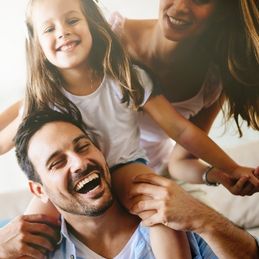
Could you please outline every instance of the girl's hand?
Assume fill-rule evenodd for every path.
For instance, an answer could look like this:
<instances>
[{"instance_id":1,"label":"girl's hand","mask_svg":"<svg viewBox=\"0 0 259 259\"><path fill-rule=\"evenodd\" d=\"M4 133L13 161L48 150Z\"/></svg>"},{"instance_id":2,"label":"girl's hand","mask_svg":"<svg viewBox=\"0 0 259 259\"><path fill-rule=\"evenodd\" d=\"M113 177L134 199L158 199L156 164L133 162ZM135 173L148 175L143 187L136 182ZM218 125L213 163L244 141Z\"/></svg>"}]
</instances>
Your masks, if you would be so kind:
<instances>
[{"instance_id":1,"label":"girl's hand","mask_svg":"<svg viewBox=\"0 0 259 259\"><path fill-rule=\"evenodd\" d=\"M58 222L52 218L45 215L38 215L25 215L17 217L2 228L0 230L0 258L33 258L38 259L45 258L46 254L51 251L55 249L57 243L60 235L60 226Z\"/></svg>"}]
</instances>

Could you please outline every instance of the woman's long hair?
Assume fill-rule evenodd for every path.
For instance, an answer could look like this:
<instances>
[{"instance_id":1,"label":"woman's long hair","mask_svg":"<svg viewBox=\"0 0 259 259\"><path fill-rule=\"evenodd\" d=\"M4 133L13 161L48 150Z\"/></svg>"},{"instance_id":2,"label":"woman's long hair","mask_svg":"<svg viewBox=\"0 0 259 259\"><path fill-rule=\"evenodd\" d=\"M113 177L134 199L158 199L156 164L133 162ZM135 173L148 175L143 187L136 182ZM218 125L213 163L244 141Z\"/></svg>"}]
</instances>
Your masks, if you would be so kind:
<instances>
[{"instance_id":1,"label":"woman's long hair","mask_svg":"<svg viewBox=\"0 0 259 259\"><path fill-rule=\"evenodd\" d=\"M92 0L80 0L82 10L86 18L93 39L92 46L88 59L88 62L97 75L105 73L118 82L122 95L122 101L137 109L142 102L144 97L144 90L140 83L136 72L122 46L116 36L111 30L109 25L101 13L96 3ZM43 54L33 25L32 13L34 4L37 0L30 0L28 5L26 21L28 31L28 35L26 41L27 69L27 79L25 103L25 114L29 114L37 109L41 110L47 107L55 107L61 111L68 112L74 116L81 118L80 113L76 106L65 97L61 90L65 83L57 68L46 59Z\"/></svg>"},{"instance_id":2,"label":"woman's long hair","mask_svg":"<svg viewBox=\"0 0 259 259\"><path fill-rule=\"evenodd\" d=\"M215 48L213 49L214 59L219 66L222 78L223 86L223 91L226 97L227 103L226 109L223 110L227 120L233 117L236 123L240 136L242 136L241 126L239 118L247 122L247 125L256 130L259 130L259 0L221 0L222 8L225 8L225 14L224 18L216 24L214 28L211 28L211 34L217 35L213 39Z\"/></svg>"}]
</instances>

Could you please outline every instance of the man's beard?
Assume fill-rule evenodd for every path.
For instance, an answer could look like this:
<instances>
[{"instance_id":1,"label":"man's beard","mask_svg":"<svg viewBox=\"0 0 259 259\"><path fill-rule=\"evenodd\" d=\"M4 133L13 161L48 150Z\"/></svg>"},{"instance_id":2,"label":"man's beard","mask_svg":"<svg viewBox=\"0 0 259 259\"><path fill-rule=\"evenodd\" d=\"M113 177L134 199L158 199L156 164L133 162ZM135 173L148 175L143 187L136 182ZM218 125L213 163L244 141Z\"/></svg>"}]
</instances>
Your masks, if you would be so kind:
<instances>
[{"instance_id":1,"label":"man's beard","mask_svg":"<svg viewBox=\"0 0 259 259\"><path fill-rule=\"evenodd\" d=\"M97 216L101 215L108 209L112 206L113 202L113 197L110 184L105 178L105 174L102 168L98 165L90 165L86 171L78 174L76 177L77 179L71 179L70 183L68 187L69 193L71 194L69 198L61 193L57 194L52 192L46 185L45 189L50 199L55 206L62 210L71 214L78 215L93 216ZM104 180L104 192L101 192L98 197L93 198L89 201L84 199L84 197L80 197L80 194L73 192L73 183L77 180L88 174L87 170L91 171L95 169L99 170L101 179ZM91 204L95 201L99 199L104 201L98 205ZM108 170L108 167L105 169Z\"/></svg>"},{"instance_id":2,"label":"man's beard","mask_svg":"<svg viewBox=\"0 0 259 259\"><path fill-rule=\"evenodd\" d=\"M73 196L73 198L69 199L67 197L61 198L63 197L59 198L55 195L52 195L52 193L47 191L47 187L46 190L50 199L56 207L71 214L77 215L94 216L92 217L101 215L108 209L112 206L113 202L113 197L111 193L111 189L109 184L105 181L105 182L108 186L109 192L106 191L107 196L108 196L106 200L100 205L102 206L97 206L89 204L89 202L84 200L83 198L81 199L77 198Z\"/></svg>"}]
</instances>

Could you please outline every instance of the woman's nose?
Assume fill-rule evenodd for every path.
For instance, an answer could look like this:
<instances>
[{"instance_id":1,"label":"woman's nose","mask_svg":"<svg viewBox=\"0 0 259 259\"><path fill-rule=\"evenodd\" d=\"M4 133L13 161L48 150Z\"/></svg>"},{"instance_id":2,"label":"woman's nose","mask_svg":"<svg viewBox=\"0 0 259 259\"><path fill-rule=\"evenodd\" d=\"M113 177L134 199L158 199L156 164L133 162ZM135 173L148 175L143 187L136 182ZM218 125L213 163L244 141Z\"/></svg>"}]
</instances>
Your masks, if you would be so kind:
<instances>
[{"instance_id":1,"label":"woman's nose","mask_svg":"<svg viewBox=\"0 0 259 259\"><path fill-rule=\"evenodd\" d=\"M189 10L190 0L174 0L173 7L172 7L175 13L175 14L180 13L184 13L189 12Z\"/></svg>"}]
</instances>

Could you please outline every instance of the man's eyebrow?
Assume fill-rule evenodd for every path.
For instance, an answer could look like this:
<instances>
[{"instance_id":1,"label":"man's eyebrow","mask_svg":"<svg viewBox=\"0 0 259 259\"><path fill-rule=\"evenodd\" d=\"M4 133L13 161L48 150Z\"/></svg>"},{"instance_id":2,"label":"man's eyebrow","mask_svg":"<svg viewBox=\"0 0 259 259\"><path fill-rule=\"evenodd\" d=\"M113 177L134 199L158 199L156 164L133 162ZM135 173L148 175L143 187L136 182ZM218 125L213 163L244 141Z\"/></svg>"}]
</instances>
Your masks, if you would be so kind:
<instances>
[{"instance_id":1,"label":"man's eyebrow","mask_svg":"<svg viewBox=\"0 0 259 259\"><path fill-rule=\"evenodd\" d=\"M79 136L74 139L72 143L75 145L76 144L81 140L84 139L88 141L90 143L92 143L88 136L84 134L83 134Z\"/></svg>"},{"instance_id":2,"label":"man's eyebrow","mask_svg":"<svg viewBox=\"0 0 259 259\"><path fill-rule=\"evenodd\" d=\"M88 141L90 143L92 143L88 136L84 134L83 134L81 135L80 135L74 139L73 140L72 142L74 146L76 144L81 140L84 139ZM53 158L61 153L61 152L62 151L58 150L54 152L49 156L49 158L47 160L45 165L46 165L47 168L49 164Z\"/></svg>"}]
</instances>

